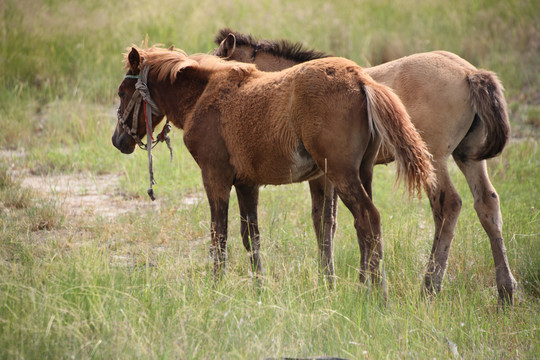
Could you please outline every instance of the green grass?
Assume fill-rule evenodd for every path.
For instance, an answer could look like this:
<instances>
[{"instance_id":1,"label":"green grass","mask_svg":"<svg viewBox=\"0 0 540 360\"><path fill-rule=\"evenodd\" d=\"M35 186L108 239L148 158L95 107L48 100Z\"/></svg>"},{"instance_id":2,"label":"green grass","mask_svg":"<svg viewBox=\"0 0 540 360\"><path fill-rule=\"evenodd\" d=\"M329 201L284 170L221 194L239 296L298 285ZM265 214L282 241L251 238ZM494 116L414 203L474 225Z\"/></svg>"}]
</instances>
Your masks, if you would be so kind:
<instances>
[{"instance_id":1,"label":"green grass","mask_svg":"<svg viewBox=\"0 0 540 360\"><path fill-rule=\"evenodd\" d=\"M23 156L0 156L0 358L115 358L252 359L333 355L351 359L410 359L455 358L454 345L462 359L532 359L540 357L540 160L538 136L540 5L533 1L325 1L183 1L140 2L8 0L0 4L0 151L15 150ZM319 276L307 184L262 188L259 210L263 260L266 272L258 290L249 275L249 262L239 236L238 203L232 193L229 216L228 274L217 285L212 279L212 265L209 255L209 212L206 198L189 207L182 202L185 197L204 194L199 169L183 145L181 130L171 132L175 158L170 163L166 147L156 147L154 166L160 208L151 207L145 193L147 185L147 157L142 150L126 157L113 148L110 140L116 121L116 88L123 77L122 52L133 43L138 44L148 35L150 43L174 44L190 53L211 51L215 32L225 26L265 38L288 38L318 49L351 58L365 66L415 52L443 49L456 52L478 66L497 72L506 87L513 132L519 140L511 142L501 156L488 162L490 176L500 196L509 262L520 287L514 308L499 309L490 244L477 219L468 186L453 164L452 177L463 200L463 209L456 231L442 293L433 301L423 301L418 296L434 233L428 201L409 202L393 188L394 166L377 167L374 178L374 200L381 214L389 289L389 304L382 306L376 290L358 284L359 251L350 214L341 206L335 249L337 284L331 292ZM121 174L120 186L112 192L134 203L132 211L112 218L97 214L75 217L65 209L61 195L47 196L20 186L25 173L43 175L82 173L94 175Z\"/></svg>"},{"instance_id":2,"label":"green grass","mask_svg":"<svg viewBox=\"0 0 540 360\"><path fill-rule=\"evenodd\" d=\"M208 214L206 201L191 209L179 209L180 198L168 197L159 214L145 209L109 221L97 218L61 223L50 231L32 231L24 220L10 224L16 216L8 212L2 226L12 232L2 240L3 251L0 318L2 322L0 338L4 356L11 358L62 357L90 358L259 358L285 356L337 355L348 358L452 358L451 344L455 344L462 358L534 358L538 355L538 249L538 210L530 208L537 199L529 195L538 189L538 180L522 190L511 188L514 176L538 179L540 157L535 142L511 144L501 159L490 162L491 173L508 175L493 180L501 195L510 263L522 287L514 308L503 311L498 308L493 266L488 241L475 218L464 180L454 170L454 177L465 204L452 250L443 292L433 302L419 299L420 282L430 247L431 229L430 214L426 203L395 202L395 196L389 195L395 171L392 166L377 168L375 191L376 203L382 214L390 293L388 305L383 307L374 289L360 287L357 282L358 249L350 215L341 207L336 248L337 283L334 291L329 291L319 277L305 184L276 188L263 188L261 196L261 228L263 239L263 258L266 270L261 289L257 290L249 276L248 260L238 235L239 224L235 210L231 211L228 274L221 282L214 285L208 253ZM519 171L501 170L511 161Z\"/></svg>"}]
</instances>

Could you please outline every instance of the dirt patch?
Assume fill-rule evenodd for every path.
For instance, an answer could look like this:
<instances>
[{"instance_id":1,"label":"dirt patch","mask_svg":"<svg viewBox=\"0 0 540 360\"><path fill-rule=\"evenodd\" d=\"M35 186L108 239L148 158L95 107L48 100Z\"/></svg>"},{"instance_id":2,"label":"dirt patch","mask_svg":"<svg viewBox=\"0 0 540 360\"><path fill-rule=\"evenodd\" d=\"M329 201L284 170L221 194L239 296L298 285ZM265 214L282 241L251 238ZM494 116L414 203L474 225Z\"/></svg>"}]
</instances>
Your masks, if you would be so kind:
<instances>
[{"instance_id":1,"label":"dirt patch","mask_svg":"<svg viewBox=\"0 0 540 360\"><path fill-rule=\"evenodd\" d=\"M111 174L97 175L90 173L47 175L34 175L28 169L18 168L17 163L26 157L26 149L9 150L1 149L0 158L11 164L10 174L21 183L22 187L29 188L46 199L52 201L63 209L67 217L99 216L105 218L112 218L130 212L152 209L159 210L162 206L159 198L152 202L146 196L134 197L126 197L120 186L121 174ZM205 194L198 193L185 196L178 210L184 210L196 205L203 200Z\"/></svg>"},{"instance_id":2,"label":"dirt patch","mask_svg":"<svg viewBox=\"0 0 540 360\"><path fill-rule=\"evenodd\" d=\"M144 206L151 206L159 209L159 202L150 202L137 199L127 199L120 194L119 184L120 182L120 175L114 174L100 175L86 174L67 174L46 176L26 174L20 177L22 178L21 186L29 188L43 195L56 201L66 212L66 216L101 216L107 218L114 217L140 208Z\"/></svg>"}]
</instances>

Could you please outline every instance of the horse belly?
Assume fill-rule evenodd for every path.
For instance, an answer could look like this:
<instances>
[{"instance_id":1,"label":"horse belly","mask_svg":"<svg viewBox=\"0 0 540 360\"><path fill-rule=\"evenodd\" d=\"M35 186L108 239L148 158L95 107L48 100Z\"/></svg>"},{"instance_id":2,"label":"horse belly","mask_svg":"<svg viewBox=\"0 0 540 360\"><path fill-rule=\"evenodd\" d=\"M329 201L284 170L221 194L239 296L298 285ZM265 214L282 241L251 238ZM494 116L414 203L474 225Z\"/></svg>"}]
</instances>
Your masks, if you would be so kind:
<instances>
[{"instance_id":1,"label":"horse belly","mask_svg":"<svg viewBox=\"0 0 540 360\"><path fill-rule=\"evenodd\" d=\"M258 157L248 157L250 166L246 167L240 166L236 166L237 174L241 179L263 185L279 185L305 181L321 176L323 172L320 170L311 156L305 149L301 143L292 154L287 155L278 151L273 153L267 151L262 157L260 152Z\"/></svg>"},{"instance_id":2,"label":"horse belly","mask_svg":"<svg viewBox=\"0 0 540 360\"><path fill-rule=\"evenodd\" d=\"M312 157L309 154L306 156L297 152L294 157L294 159L291 168L291 176L292 182L300 182L310 180L318 177L322 175L322 172L316 164Z\"/></svg>"}]
</instances>

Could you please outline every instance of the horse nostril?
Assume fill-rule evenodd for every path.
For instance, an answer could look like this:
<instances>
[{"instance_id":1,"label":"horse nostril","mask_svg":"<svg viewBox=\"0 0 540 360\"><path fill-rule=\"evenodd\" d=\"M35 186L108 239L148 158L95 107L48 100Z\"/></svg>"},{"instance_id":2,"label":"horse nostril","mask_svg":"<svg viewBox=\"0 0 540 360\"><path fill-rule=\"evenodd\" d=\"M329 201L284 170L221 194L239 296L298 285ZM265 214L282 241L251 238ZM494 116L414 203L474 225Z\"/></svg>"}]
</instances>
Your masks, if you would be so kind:
<instances>
[{"instance_id":1,"label":"horse nostril","mask_svg":"<svg viewBox=\"0 0 540 360\"><path fill-rule=\"evenodd\" d=\"M115 132L112 137L111 139L112 143L115 148L119 149L117 142L117 136L116 132Z\"/></svg>"}]
</instances>

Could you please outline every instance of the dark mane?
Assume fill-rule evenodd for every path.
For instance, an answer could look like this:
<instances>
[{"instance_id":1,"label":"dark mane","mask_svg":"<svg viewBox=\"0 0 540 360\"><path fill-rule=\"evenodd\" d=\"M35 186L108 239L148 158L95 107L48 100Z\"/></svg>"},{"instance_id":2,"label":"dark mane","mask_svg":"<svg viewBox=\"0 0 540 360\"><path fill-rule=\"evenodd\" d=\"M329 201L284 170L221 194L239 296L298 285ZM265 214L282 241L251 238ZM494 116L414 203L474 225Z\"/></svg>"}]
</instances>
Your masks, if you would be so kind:
<instances>
[{"instance_id":1,"label":"dark mane","mask_svg":"<svg viewBox=\"0 0 540 360\"><path fill-rule=\"evenodd\" d=\"M236 42L237 46L249 46L258 50L256 51L262 51L278 57L285 58L299 63L331 56L331 55L311 49L306 49L302 43L298 42L294 43L284 39L276 41L259 40L251 36L236 32L228 28L222 28L214 38L214 42L218 45L231 33L236 37Z\"/></svg>"}]
</instances>

